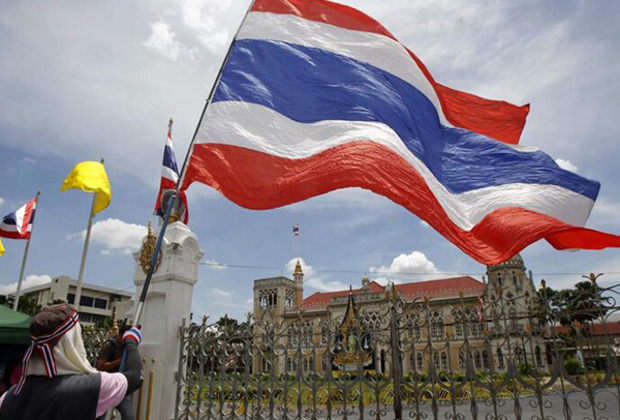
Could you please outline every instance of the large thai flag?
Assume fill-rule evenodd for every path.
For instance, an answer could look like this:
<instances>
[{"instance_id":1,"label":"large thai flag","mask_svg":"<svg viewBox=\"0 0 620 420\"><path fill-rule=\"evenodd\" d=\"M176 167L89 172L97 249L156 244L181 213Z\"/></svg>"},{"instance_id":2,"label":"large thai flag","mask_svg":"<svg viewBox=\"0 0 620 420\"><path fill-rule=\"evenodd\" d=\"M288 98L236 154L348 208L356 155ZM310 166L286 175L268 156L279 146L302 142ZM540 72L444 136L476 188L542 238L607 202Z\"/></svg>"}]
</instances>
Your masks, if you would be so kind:
<instances>
[{"instance_id":1,"label":"large thai flag","mask_svg":"<svg viewBox=\"0 0 620 420\"><path fill-rule=\"evenodd\" d=\"M5 216L0 223L0 237L3 237L13 239L28 239L30 238L36 210L36 197L16 211Z\"/></svg>"},{"instance_id":2,"label":"large thai flag","mask_svg":"<svg viewBox=\"0 0 620 420\"><path fill-rule=\"evenodd\" d=\"M167 209L161 207L161 202L162 194L167 190L175 190L179 177L179 172L174 151L171 135L171 129L169 128L166 140L163 157L161 177L160 187L154 213L163 218ZM186 195L184 191L180 191L179 195L185 208L185 211L183 215L183 223L188 224L188 208Z\"/></svg>"},{"instance_id":3,"label":"large thai flag","mask_svg":"<svg viewBox=\"0 0 620 420\"><path fill-rule=\"evenodd\" d=\"M361 187L385 196L414 213L473 258L488 265L503 262L534 241L544 238L557 249L574 248L598 249L620 245L620 237L583 228L599 191L599 184L560 168L552 158L535 148L517 146L529 107L519 107L499 101L490 101L437 84L421 62L376 21L355 9L320 0L256 0L233 44L215 93L198 130L183 188L196 181L208 184L236 203L249 209L268 209L290 204L340 188Z\"/></svg>"}]
</instances>

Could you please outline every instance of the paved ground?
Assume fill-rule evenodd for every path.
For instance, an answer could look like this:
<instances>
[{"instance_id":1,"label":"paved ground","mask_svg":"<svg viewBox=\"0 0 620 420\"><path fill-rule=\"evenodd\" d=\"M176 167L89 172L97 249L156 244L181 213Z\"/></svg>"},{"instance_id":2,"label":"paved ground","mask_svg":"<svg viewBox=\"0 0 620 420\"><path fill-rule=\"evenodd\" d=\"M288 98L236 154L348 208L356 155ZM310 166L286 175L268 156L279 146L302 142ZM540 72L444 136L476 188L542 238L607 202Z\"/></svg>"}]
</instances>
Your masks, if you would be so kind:
<instances>
[{"instance_id":1,"label":"paved ground","mask_svg":"<svg viewBox=\"0 0 620 420\"><path fill-rule=\"evenodd\" d=\"M620 392L614 387L609 387L597 392L594 407L590 403L585 393L573 391L568 397L565 403L561 396L555 394L545 396L543 400L543 413L536 399L532 397L519 398L520 414L517 414L516 399L502 399L495 408L489 401L477 400L477 420L620 420ZM472 408L469 402L461 402L454 407L449 403L439 403L436 419L433 414L431 401L424 401L419 410L422 420L474 420L472 413ZM395 418L394 413L391 406L381 406L380 419L391 420ZM414 407L406 405L403 414L403 420L415 420L417 416ZM367 407L364 412L364 420L371 420L376 418L375 407ZM360 420L358 410L350 410L346 416L347 420ZM332 419L337 420L346 418L342 411L335 408L332 413ZM322 406L317 414L317 419L326 419L326 414ZM275 418L280 419L284 417L282 412L276 407L278 412ZM313 418L312 413L306 412L302 418ZM288 414L289 418L297 418L294 410ZM215 418L228 419L228 415L219 416L219 413ZM268 411L261 414L268 417Z\"/></svg>"},{"instance_id":2,"label":"paved ground","mask_svg":"<svg viewBox=\"0 0 620 420\"><path fill-rule=\"evenodd\" d=\"M620 395L615 387L611 387L597 392L594 409L583 392L573 392L567 399L569 411L565 412L565 403L560 395L550 395L544 397L543 417L536 399L531 397L518 399L521 410L521 419L526 420L604 420L615 420L620 419ZM482 400L477 401L478 415L478 420L510 420L518 418L515 410L516 402L513 398L500 401L496 408L489 402ZM454 411L458 414L456 420L473 420L471 406L468 402L456 406L454 410L451 404L447 405L442 404L438 408L437 420L451 420ZM425 413L427 420L433 420L433 415L430 401L420 407L420 412ZM403 414L403 419L416 419L416 414L414 408L407 406ZM382 418L387 419L394 419L393 412L390 408ZM370 418L370 410L365 410L365 418ZM349 416L350 419L359 418L359 415Z\"/></svg>"}]
</instances>

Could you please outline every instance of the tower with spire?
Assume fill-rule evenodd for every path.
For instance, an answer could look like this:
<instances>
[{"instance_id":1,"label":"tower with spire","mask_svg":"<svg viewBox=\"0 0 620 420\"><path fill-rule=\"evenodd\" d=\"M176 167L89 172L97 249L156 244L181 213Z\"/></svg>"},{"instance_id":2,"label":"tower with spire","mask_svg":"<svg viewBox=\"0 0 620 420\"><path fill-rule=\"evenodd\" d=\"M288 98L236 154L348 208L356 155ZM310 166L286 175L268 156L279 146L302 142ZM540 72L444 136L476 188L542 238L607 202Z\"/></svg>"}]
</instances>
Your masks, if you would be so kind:
<instances>
[{"instance_id":1,"label":"tower with spire","mask_svg":"<svg viewBox=\"0 0 620 420\"><path fill-rule=\"evenodd\" d=\"M304 275L301 264L298 258L293 274L293 278L295 290L295 307L300 308L303 304L303 279Z\"/></svg>"}]
</instances>

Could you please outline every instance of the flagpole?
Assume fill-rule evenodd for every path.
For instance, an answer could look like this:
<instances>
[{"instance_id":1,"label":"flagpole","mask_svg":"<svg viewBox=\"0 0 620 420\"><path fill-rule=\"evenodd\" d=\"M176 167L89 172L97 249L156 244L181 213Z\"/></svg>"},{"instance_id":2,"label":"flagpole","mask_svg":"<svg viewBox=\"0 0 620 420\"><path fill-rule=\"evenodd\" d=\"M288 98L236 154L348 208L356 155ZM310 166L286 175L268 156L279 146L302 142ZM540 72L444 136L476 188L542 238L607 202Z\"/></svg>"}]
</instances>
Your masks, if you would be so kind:
<instances>
[{"instance_id":1,"label":"flagpole","mask_svg":"<svg viewBox=\"0 0 620 420\"><path fill-rule=\"evenodd\" d=\"M156 245L152 256L151 261L143 286L141 294L134 317L133 324L135 325L139 324L142 311L154 269L166 229L168 225L170 216L174 203L178 197L178 192L183 182L187 165L190 157L192 148L195 141L201 124L206 114L207 109L212 101L214 94L222 76L223 70L229 59L232 48L241 29L253 5L255 0L252 0L249 5L243 18L233 37L209 94L194 132L180 172L178 181L174 191L175 193L171 195L163 222L160 229Z\"/></svg>"},{"instance_id":2,"label":"flagpole","mask_svg":"<svg viewBox=\"0 0 620 420\"><path fill-rule=\"evenodd\" d=\"M94 212L96 201L97 194L93 193L91 208L88 223L80 266L75 295L74 304L75 309L79 312L80 306L81 295L83 284L86 260L87 257L89 244L92 227L92 223L94 216ZM102 157L100 161L102 165L104 162L104 158Z\"/></svg>"},{"instance_id":3,"label":"flagpole","mask_svg":"<svg viewBox=\"0 0 620 420\"><path fill-rule=\"evenodd\" d=\"M34 229L34 220L32 226L28 240L27 240L21 265L19 277L15 296L13 306L13 310L17 311L23 279L25 273L25 269L28 255L29 251L30 243ZM36 219L36 208L38 207L38 203L41 192L38 190L35 199L35 221Z\"/></svg>"}]
</instances>

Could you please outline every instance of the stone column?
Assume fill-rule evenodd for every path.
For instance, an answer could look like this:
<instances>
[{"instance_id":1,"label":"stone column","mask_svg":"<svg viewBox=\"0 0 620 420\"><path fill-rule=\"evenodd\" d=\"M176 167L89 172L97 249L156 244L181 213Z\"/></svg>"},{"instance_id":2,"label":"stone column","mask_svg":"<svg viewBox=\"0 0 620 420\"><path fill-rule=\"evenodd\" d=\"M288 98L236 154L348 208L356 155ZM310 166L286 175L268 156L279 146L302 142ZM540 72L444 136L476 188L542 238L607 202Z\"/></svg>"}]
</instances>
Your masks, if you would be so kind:
<instances>
[{"instance_id":1,"label":"stone column","mask_svg":"<svg viewBox=\"0 0 620 420\"><path fill-rule=\"evenodd\" d=\"M142 392L141 415L146 412L149 386L152 386L151 411L151 419L168 420L173 419L177 383L175 379L179 362L179 328L184 318L189 323L192 300L193 288L198 279L198 264L203 255L195 235L184 223L176 222L168 226L162 245L160 263L151 280L141 319L143 339L140 350L144 363L144 382ZM158 232L143 239L143 249L133 254L136 261L134 277L136 292L128 304L127 313L128 319L132 319L144 282L146 275L141 263L141 256L147 242L152 243ZM134 406L137 405L138 391L134 397ZM152 385L149 385L152 370Z\"/></svg>"}]
</instances>

